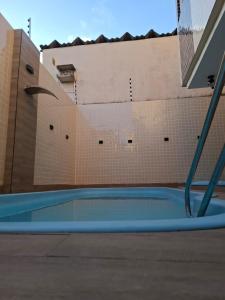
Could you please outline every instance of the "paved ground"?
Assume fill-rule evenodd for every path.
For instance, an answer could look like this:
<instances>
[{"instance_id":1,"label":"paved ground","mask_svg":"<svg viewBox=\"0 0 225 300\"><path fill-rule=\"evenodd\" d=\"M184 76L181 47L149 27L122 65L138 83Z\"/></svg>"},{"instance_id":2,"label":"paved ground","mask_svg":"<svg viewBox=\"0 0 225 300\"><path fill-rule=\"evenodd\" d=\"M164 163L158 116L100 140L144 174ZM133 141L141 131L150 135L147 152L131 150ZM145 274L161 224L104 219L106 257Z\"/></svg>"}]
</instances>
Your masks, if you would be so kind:
<instances>
[{"instance_id":1,"label":"paved ground","mask_svg":"<svg viewBox=\"0 0 225 300\"><path fill-rule=\"evenodd\" d=\"M225 229L220 230L168 233L128 234L77 234L55 235L0 235L0 299L35 299L39 300L54 299L94 300L95 299L111 300L176 299L180 300L185 299L212 300L225 299Z\"/></svg>"}]
</instances>

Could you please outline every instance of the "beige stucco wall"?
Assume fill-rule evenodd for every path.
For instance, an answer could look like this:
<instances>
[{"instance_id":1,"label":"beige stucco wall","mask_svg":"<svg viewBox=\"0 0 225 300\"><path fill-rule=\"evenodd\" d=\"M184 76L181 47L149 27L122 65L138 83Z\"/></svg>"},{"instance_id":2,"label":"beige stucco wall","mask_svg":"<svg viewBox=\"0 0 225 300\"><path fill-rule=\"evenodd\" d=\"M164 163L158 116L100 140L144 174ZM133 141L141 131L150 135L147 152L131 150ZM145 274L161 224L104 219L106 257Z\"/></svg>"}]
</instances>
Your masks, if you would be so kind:
<instances>
[{"instance_id":1,"label":"beige stucco wall","mask_svg":"<svg viewBox=\"0 0 225 300\"><path fill-rule=\"evenodd\" d=\"M13 47L13 35L14 33L12 28L0 13L0 185L3 185L4 170L5 162L5 158L7 135L8 116L9 106L10 92L11 76L12 65Z\"/></svg>"},{"instance_id":2,"label":"beige stucco wall","mask_svg":"<svg viewBox=\"0 0 225 300\"><path fill-rule=\"evenodd\" d=\"M55 81L43 65L40 65L39 74L39 85L46 88L55 94L60 99L58 100L51 96L42 94L38 95L38 106L37 129L36 145L35 164L35 169L34 184L38 185L59 184L74 184L75 170L75 107L72 103L70 98L69 98ZM54 125L54 130L49 129L50 124ZM68 140L64 137L67 135L70 136Z\"/></svg>"},{"instance_id":3,"label":"beige stucco wall","mask_svg":"<svg viewBox=\"0 0 225 300\"><path fill-rule=\"evenodd\" d=\"M181 87L179 46L177 37L166 37L156 39L82 46L45 50L43 56L43 63L55 77L58 69L52 64L52 58L55 58L56 65L73 63L77 71L76 77L78 101L76 117L76 135L75 184L126 184L184 182L191 162L210 99L211 89L190 90ZM219 109L204 152L204 156L198 171L196 179L208 179L224 139L225 117L224 100ZM66 92L72 92L72 86L64 85L63 87ZM130 79L131 77L132 103L130 99ZM163 137L169 137L169 141L165 142ZM132 139L133 143L128 145L128 139ZM103 140L103 144L99 144L99 140Z\"/></svg>"},{"instance_id":4,"label":"beige stucco wall","mask_svg":"<svg viewBox=\"0 0 225 300\"><path fill-rule=\"evenodd\" d=\"M129 83L131 77L132 89L132 94L133 101L156 100L174 99L181 97L190 97L210 94L208 89L189 90L181 87L181 82L179 52L179 44L177 36L168 37L133 41L99 44L43 50L43 63L54 77L57 72L57 68L52 63L52 58L55 59L56 65L73 63L76 69L77 89L78 104L116 102L123 102L130 101L130 87ZM64 84L64 89L70 92L73 90L71 85Z\"/></svg>"}]
</instances>

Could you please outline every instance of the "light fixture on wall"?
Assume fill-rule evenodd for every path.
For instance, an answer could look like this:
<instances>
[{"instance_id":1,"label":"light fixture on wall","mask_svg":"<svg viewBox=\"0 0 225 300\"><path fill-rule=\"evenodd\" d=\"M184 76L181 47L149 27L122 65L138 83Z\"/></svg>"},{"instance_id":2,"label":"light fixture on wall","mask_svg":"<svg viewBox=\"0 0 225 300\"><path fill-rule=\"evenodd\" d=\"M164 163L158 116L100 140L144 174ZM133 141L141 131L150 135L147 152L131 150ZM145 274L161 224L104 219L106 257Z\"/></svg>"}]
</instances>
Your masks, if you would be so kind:
<instances>
[{"instance_id":1,"label":"light fixture on wall","mask_svg":"<svg viewBox=\"0 0 225 300\"><path fill-rule=\"evenodd\" d=\"M209 75L208 78L208 86L212 88L213 89L214 89L215 81L215 76L213 75Z\"/></svg>"}]
</instances>

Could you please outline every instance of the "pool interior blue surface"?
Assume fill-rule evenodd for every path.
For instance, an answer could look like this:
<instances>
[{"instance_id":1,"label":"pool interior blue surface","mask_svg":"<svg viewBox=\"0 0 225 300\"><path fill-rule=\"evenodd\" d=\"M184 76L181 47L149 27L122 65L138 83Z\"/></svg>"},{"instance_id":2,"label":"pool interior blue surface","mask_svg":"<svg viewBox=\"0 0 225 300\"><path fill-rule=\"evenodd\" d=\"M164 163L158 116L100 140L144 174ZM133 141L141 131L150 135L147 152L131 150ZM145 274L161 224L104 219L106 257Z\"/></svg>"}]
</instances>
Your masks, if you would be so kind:
<instances>
[{"instance_id":1,"label":"pool interior blue surface","mask_svg":"<svg viewBox=\"0 0 225 300\"><path fill-rule=\"evenodd\" d=\"M158 231L186 230L212 228L216 228L225 226L225 201L221 200L213 200L207 212L207 216L202 218L187 218L184 206L184 191L176 189L164 188L111 188L107 189L83 189L37 193L32 193L8 195L0 195L0 232L90 232L95 231L99 232ZM197 213L203 194L194 192L192 195L192 210Z\"/></svg>"},{"instance_id":2,"label":"pool interior blue surface","mask_svg":"<svg viewBox=\"0 0 225 300\"><path fill-rule=\"evenodd\" d=\"M180 201L159 197L147 197L143 199L139 198L111 198L101 197L103 198L87 199L78 199L61 204L28 212L21 213L6 217L0 218L0 222L18 222L23 221L27 222L36 221L102 221L125 220L151 220L162 219L185 218L186 215L184 207Z\"/></svg>"}]
</instances>

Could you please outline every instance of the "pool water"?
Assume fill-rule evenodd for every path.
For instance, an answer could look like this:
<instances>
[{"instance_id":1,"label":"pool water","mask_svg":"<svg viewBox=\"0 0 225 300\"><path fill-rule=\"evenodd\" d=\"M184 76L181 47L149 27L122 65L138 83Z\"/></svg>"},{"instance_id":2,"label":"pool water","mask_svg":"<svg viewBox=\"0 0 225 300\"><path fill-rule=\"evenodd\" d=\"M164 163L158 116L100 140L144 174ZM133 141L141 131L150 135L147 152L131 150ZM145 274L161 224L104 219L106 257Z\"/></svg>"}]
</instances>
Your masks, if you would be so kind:
<instances>
[{"instance_id":1,"label":"pool water","mask_svg":"<svg viewBox=\"0 0 225 300\"><path fill-rule=\"evenodd\" d=\"M164 219L185 218L185 211L183 203L175 200L168 200L167 198L159 197L135 198L126 198L126 199L117 197L113 198L109 198L101 197L103 198L87 199L78 199L58 205L53 206L18 214L13 215L6 217L0 218L0 222L30 222L53 221L97 221L130 220L149 220Z\"/></svg>"}]
</instances>

